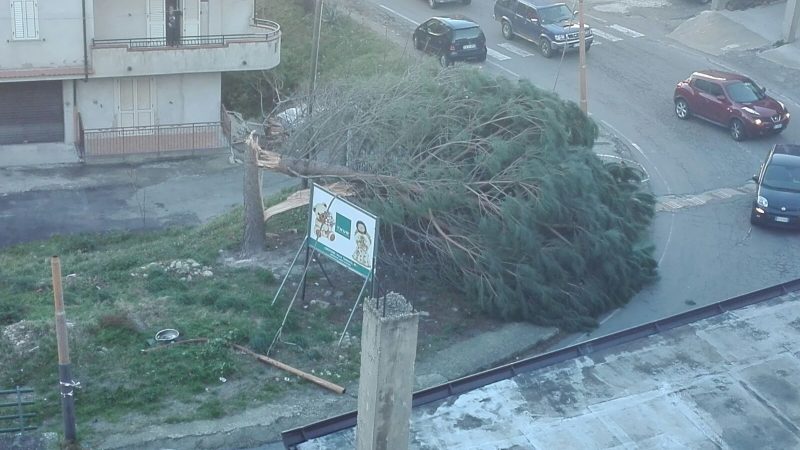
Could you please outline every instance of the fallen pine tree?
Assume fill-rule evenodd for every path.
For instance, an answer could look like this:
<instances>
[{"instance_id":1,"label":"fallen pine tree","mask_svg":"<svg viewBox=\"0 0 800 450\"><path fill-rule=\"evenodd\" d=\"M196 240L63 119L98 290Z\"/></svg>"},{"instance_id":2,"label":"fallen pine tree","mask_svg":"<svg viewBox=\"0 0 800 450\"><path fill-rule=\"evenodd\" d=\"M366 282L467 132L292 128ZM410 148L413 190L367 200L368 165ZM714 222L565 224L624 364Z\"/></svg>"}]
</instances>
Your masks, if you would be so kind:
<instances>
[{"instance_id":1,"label":"fallen pine tree","mask_svg":"<svg viewBox=\"0 0 800 450\"><path fill-rule=\"evenodd\" d=\"M527 82L493 78L471 69L450 69L435 74L420 69L401 77L388 76L328 87L315 96L315 114L296 123L275 151L260 151L260 166L324 183L344 180L354 190L351 198L381 218L381 264L395 268L410 264L462 292L490 314L510 320L522 320L574 330L592 328L598 315L625 303L657 274L646 232L654 214L654 197L642 189L640 173L619 163L603 163L591 150L599 128L574 105Z\"/></svg>"}]
</instances>

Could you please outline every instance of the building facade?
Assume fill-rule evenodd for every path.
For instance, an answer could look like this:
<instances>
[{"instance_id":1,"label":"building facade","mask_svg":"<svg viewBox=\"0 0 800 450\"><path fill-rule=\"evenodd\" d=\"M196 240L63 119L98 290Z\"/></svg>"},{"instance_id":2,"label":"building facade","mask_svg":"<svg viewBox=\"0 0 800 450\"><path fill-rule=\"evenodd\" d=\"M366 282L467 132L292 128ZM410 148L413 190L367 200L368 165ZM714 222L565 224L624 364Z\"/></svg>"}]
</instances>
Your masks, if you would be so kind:
<instances>
[{"instance_id":1,"label":"building facade","mask_svg":"<svg viewBox=\"0 0 800 450\"><path fill-rule=\"evenodd\" d=\"M0 8L0 29L6 37L0 41L0 153L4 146L22 146L46 143L73 149L82 157L213 150L227 146L222 128L221 77L222 72L271 69L280 63L280 30L278 24L256 16L254 2L250 0L10 0L10 8Z\"/></svg>"}]
</instances>

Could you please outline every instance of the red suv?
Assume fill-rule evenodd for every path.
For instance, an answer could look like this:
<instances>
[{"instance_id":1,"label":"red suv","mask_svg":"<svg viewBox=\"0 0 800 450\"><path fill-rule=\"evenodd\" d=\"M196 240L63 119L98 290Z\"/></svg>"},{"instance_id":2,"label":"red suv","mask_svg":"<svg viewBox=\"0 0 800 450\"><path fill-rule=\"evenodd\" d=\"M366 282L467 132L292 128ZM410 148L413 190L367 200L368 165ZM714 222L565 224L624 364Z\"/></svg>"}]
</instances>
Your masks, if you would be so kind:
<instances>
[{"instance_id":1,"label":"red suv","mask_svg":"<svg viewBox=\"0 0 800 450\"><path fill-rule=\"evenodd\" d=\"M790 115L784 104L766 95L765 90L749 78L736 74L713 70L706 70L693 73L689 78L677 84L674 94L675 113L681 119L687 119L692 115L729 129L731 137L738 142L747 137L781 132L788 126Z\"/></svg>"}]
</instances>

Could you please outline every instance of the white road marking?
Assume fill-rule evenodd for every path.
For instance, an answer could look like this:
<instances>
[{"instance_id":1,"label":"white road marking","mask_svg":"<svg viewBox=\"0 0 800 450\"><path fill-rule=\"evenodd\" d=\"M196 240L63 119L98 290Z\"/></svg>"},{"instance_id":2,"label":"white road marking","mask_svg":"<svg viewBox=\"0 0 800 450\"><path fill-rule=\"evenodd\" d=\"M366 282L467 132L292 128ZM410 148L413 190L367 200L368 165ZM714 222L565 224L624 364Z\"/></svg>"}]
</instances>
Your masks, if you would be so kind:
<instances>
[{"instance_id":1,"label":"white road marking","mask_svg":"<svg viewBox=\"0 0 800 450\"><path fill-rule=\"evenodd\" d=\"M642 37L645 35L617 24L613 24L608 27L635 38Z\"/></svg>"},{"instance_id":2,"label":"white road marking","mask_svg":"<svg viewBox=\"0 0 800 450\"><path fill-rule=\"evenodd\" d=\"M755 184L749 183L736 188L721 188L712 190L698 194L682 195L669 195L658 198L655 209L658 211L674 211L680 209L701 206L716 199L727 199L735 196L750 195L754 194Z\"/></svg>"},{"instance_id":3,"label":"white road marking","mask_svg":"<svg viewBox=\"0 0 800 450\"><path fill-rule=\"evenodd\" d=\"M598 29L593 29L593 34L609 41L614 42L620 41L623 40L623 39L611 34L602 31Z\"/></svg>"},{"instance_id":4,"label":"white road marking","mask_svg":"<svg viewBox=\"0 0 800 450\"><path fill-rule=\"evenodd\" d=\"M523 57L529 57L534 55L529 52L510 43L505 42L496 45L507 50L513 53Z\"/></svg>"},{"instance_id":5,"label":"white road marking","mask_svg":"<svg viewBox=\"0 0 800 450\"><path fill-rule=\"evenodd\" d=\"M487 48L487 56L488 56L499 61L502 61L511 59L511 57L505 55L499 52L488 47Z\"/></svg>"},{"instance_id":6,"label":"white road marking","mask_svg":"<svg viewBox=\"0 0 800 450\"><path fill-rule=\"evenodd\" d=\"M603 23L607 23L608 21L604 19L587 14L584 14L588 17L595 21Z\"/></svg>"},{"instance_id":7,"label":"white road marking","mask_svg":"<svg viewBox=\"0 0 800 450\"><path fill-rule=\"evenodd\" d=\"M407 21L416 26L420 24L419 23L390 8L385 6L386 5L379 5L379 7L384 9L393 14Z\"/></svg>"}]
</instances>

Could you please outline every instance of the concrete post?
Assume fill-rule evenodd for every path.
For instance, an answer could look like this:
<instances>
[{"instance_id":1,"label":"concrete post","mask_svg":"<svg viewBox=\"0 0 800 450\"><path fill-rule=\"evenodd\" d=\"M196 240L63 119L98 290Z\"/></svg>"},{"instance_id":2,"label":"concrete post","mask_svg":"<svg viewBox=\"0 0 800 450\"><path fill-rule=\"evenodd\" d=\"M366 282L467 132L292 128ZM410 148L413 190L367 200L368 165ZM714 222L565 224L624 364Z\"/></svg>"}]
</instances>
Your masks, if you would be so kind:
<instances>
[{"instance_id":1,"label":"concrete post","mask_svg":"<svg viewBox=\"0 0 800 450\"><path fill-rule=\"evenodd\" d=\"M800 26L800 0L787 0L782 33L784 43L789 43L793 42L797 39L798 29Z\"/></svg>"},{"instance_id":2,"label":"concrete post","mask_svg":"<svg viewBox=\"0 0 800 450\"><path fill-rule=\"evenodd\" d=\"M364 304L361 350L361 365L359 385L357 427L356 432L357 450L407 450L409 445L409 421L411 413L419 316L402 295L390 293L380 299L367 299Z\"/></svg>"}]
</instances>

